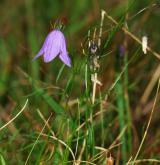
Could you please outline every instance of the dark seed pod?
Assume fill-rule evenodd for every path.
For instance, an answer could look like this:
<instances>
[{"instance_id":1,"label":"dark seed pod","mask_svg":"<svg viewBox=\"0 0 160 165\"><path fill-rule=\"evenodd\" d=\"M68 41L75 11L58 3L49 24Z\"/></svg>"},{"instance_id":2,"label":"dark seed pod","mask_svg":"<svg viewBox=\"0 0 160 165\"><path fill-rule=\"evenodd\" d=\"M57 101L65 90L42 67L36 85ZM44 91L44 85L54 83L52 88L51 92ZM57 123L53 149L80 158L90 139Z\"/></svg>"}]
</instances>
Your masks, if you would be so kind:
<instances>
[{"instance_id":1,"label":"dark seed pod","mask_svg":"<svg viewBox=\"0 0 160 165\"><path fill-rule=\"evenodd\" d=\"M89 49L90 53L92 54L96 54L98 50L98 46L95 42L91 42Z\"/></svg>"}]
</instances>

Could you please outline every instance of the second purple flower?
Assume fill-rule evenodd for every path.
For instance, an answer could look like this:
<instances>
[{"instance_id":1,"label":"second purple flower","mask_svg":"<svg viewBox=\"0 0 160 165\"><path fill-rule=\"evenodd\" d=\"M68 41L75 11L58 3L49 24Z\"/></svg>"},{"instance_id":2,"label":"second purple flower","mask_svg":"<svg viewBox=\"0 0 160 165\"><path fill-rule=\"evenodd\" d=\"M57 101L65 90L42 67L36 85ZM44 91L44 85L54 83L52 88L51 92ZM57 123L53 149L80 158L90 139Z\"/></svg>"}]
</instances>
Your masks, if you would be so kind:
<instances>
[{"instance_id":1,"label":"second purple flower","mask_svg":"<svg viewBox=\"0 0 160 165\"><path fill-rule=\"evenodd\" d=\"M71 61L66 48L66 41L64 35L60 30L56 29L52 31L51 31L46 38L41 49L40 50L34 58L33 60L34 60L40 56L44 55L43 56L44 62L48 63L49 62L55 58L57 55L60 58L63 63L70 67L71 67Z\"/></svg>"}]
</instances>

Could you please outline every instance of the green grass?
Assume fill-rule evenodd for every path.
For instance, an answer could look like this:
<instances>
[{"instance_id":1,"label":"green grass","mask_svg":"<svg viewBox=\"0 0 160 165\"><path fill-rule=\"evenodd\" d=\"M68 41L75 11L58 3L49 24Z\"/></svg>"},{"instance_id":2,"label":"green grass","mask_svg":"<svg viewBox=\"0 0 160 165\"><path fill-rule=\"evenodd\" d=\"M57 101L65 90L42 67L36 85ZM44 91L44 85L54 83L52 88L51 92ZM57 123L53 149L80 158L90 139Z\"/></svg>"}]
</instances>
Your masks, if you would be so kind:
<instances>
[{"instance_id":1,"label":"green grass","mask_svg":"<svg viewBox=\"0 0 160 165\"><path fill-rule=\"evenodd\" d=\"M50 0L42 1L28 0L11 2L7 0L2 2L0 9L1 18L0 23L1 30L0 35L0 140L0 165L12 165L16 164L21 165L27 164L46 165L58 165L75 164L74 160L78 160L76 165L85 164L107 165L107 161L112 158L116 164L125 165L128 161L134 165L137 161L143 164L155 164L160 162L159 153L160 140L159 139L159 120L158 116L159 98L159 93L157 85L160 74L153 76L159 64L159 59L155 57L156 53L159 49L159 29L160 23L157 21L160 15L156 1L142 0L142 2L131 0L122 2L118 0L114 2L108 1L75 0L67 1ZM67 49L72 60L72 67L68 69L58 58L47 64L43 62L42 57L32 62L32 59L41 47L46 36L51 29L50 23L54 24L54 22L62 17L66 17L68 23L65 25L64 32L67 42ZM93 55L89 50L88 45L88 40L98 41L98 34L100 29L101 15L101 9L105 10L111 16L112 20L106 14L103 21L102 35L101 39L102 43L95 55L102 57L99 60L100 67L97 73L98 79L103 85L96 85L95 103L92 103L93 93L93 83L91 78L94 71L90 66L92 62L90 57ZM152 49L144 55L141 48L135 37L141 38L143 34L148 35L149 45ZM150 91L148 99L141 103L143 92ZM146 87L154 80L156 82L151 90ZM125 51L122 55L118 47L124 45ZM122 27L125 27L131 34L128 35ZM3 125L15 118L8 126ZM27 98L28 100L26 107L23 107ZM22 110L24 110L16 117L14 117ZM114 18L117 22L117 24L113 22ZM143 11L136 15L141 10Z\"/></svg>"}]
</instances>

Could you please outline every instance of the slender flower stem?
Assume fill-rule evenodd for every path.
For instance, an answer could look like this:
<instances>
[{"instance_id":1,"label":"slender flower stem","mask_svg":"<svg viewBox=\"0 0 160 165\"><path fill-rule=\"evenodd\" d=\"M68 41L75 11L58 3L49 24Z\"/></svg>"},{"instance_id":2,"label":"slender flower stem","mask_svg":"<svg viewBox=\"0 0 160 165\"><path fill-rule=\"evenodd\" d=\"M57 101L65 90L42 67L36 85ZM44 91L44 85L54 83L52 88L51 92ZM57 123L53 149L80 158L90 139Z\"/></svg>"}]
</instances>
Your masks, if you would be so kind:
<instances>
[{"instance_id":1,"label":"slender flower stem","mask_svg":"<svg viewBox=\"0 0 160 165\"><path fill-rule=\"evenodd\" d=\"M93 76L93 86L92 99L92 104L94 104L95 100L96 91L97 77L97 73L94 73Z\"/></svg>"},{"instance_id":2,"label":"slender flower stem","mask_svg":"<svg viewBox=\"0 0 160 165\"><path fill-rule=\"evenodd\" d=\"M93 78L92 82L93 80L93 84L92 99L92 103L93 105L95 101L96 91L96 86L98 82L97 78L98 76L97 77L97 72L95 73L92 75L91 75ZM100 28L99 32L98 45L99 49L101 45L101 39L102 35L103 25L104 20L105 12L104 10L101 10L101 17ZM96 67L95 65L95 71L96 69L97 65Z\"/></svg>"},{"instance_id":3,"label":"slender flower stem","mask_svg":"<svg viewBox=\"0 0 160 165\"><path fill-rule=\"evenodd\" d=\"M103 10L101 10L101 18L100 29L99 34L98 45L100 48L101 44L101 40L103 27L104 17L106 12Z\"/></svg>"}]
</instances>

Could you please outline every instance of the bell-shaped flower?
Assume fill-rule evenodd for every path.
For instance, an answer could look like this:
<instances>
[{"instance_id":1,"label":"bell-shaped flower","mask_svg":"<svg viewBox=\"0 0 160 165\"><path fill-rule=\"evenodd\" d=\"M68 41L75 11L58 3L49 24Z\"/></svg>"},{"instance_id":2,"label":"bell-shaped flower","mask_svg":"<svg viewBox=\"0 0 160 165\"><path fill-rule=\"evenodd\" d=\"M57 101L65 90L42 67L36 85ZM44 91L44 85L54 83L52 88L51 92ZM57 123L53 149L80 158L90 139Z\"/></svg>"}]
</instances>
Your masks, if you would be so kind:
<instances>
[{"instance_id":1,"label":"bell-shaped flower","mask_svg":"<svg viewBox=\"0 0 160 165\"><path fill-rule=\"evenodd\" d=\"M35 57L32 59L34 60L40 56L43 56L44 62L48 63L49 62L53 60L54 58L58 56L64 64L65 64L70 67L71 67L71 61L66 48L66 42L64 34L59 30L57 29L55 29L49 33L44 42L42 47Z\"/></svg>"}]
</instances>

